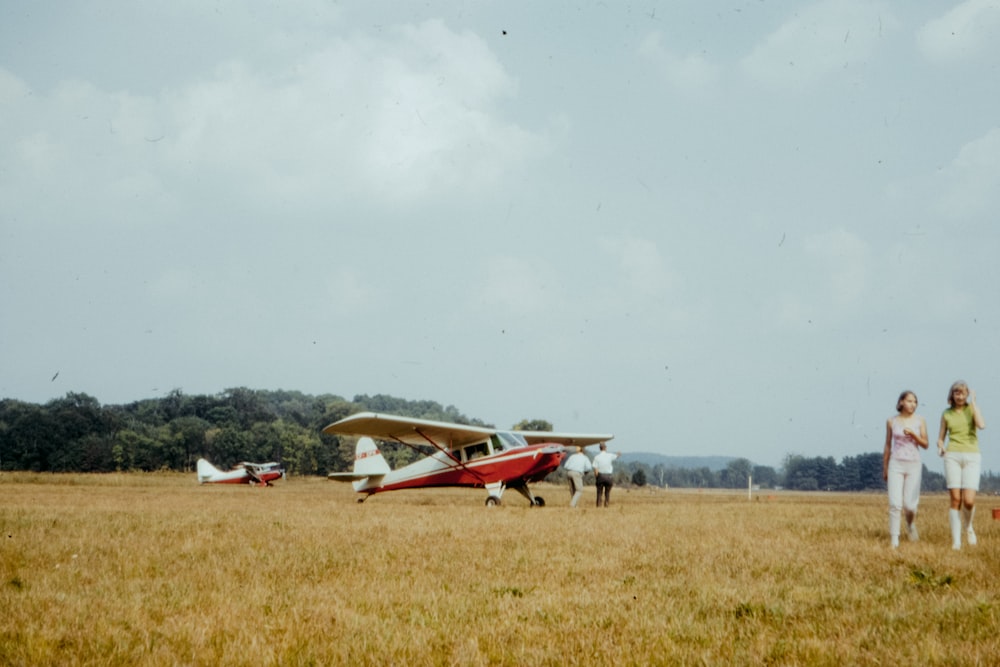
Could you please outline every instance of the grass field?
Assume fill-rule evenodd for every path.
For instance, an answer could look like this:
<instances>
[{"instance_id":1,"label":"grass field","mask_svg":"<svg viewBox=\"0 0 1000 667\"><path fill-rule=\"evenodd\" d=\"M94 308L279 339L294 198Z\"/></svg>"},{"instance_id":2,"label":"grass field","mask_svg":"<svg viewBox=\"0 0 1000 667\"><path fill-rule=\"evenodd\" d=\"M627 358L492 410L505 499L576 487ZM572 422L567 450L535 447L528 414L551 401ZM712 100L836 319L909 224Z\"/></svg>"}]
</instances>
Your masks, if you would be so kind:
<instances>
[{"instance_id":1,"label":"grass field","mask_svg":"<svg viewBox=\"0 0 1000 667\"><path fill-rule=\"evenodd\" d=\"M477 490L427 490L378 495L359 505L349 487L313 478L285 479L272 488L197 486L192 475L0 475L0 660L1 665L684 665L755 664L794 665L994 665L1000 663L1000 523L989 515L996 499L981 496L976 522L979 546L951 551L945 495L923 496L918 522L922 541L889 549L884 495L755 493L614 490L611 509L594 509L592 486L581 508L570 510L565 487L538 485L549 506L535 509L511 491L500 508L484 508L485 493Z\"/></svg>"}]
</instances>

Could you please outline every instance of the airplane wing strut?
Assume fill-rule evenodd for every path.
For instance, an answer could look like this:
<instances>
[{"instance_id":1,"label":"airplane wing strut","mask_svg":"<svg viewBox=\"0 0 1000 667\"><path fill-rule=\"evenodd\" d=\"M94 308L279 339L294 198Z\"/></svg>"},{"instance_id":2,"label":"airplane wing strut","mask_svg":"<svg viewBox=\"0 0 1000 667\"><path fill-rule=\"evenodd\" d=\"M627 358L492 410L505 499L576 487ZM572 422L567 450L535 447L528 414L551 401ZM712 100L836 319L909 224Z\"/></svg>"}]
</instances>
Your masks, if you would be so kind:
<instances>
[{"instance_id":1,"label":"airplane wing strut","mask_svg":"<svg viewBox=\"0 0 1000 667\"><path fill-rule=\"evenodd\" d=\"M450 468L461 468L469 473L485 484L486 480L479 472L468 467L457 458L452 451L437 443L434 439L427 435L418 427L413 429L418 435L439 451L443 452L453 463ZM416 450L416 446L409 445L401 440L395 440Z\"/></svg>"}]
</instances>

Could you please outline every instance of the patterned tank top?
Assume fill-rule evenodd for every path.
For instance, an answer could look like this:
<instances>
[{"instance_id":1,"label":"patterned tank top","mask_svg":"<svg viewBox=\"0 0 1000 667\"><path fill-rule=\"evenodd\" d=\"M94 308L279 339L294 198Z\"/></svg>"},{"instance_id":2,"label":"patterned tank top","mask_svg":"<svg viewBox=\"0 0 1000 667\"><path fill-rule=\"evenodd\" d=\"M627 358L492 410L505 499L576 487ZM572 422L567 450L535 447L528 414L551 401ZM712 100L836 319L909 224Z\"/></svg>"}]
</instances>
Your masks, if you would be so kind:
<instances>
[{"instance_id":1,"label":"patterned tank top","mask_svg":"<svg viewBox=\"0 0 1000 667\"><path fill-rule=\"evenodd\" d=\"M918 431L919 427L919 420L912 418L909 423L904 423L903 419L899 417L894 417L892 421L892 444L891 457L899 461L920 461L920 455L917 441L911 436L904 433L904 428L910 428L911 431Z\"/></svg>"}]
</instances>

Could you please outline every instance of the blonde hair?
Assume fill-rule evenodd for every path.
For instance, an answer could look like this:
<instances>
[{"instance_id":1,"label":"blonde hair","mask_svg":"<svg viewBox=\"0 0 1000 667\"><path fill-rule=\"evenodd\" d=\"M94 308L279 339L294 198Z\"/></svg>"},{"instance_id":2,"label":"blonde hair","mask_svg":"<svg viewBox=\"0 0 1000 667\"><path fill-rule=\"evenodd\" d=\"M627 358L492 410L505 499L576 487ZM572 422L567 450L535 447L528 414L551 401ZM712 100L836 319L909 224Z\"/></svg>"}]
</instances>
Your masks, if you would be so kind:
<instances>
[{"instance_id":1,"label":"blonde hair","mask_svg":"<svg viewBox=\"0 0 1000 667\"><path fill-rule=\"evenodd\" d=\"M965 389L968 394L968 387L967 383L963 380L956 380L951 386L949 390L948 397L948 403L953 409L955 406L953 394L956 389Z\"/></svg>"}]
</instances>

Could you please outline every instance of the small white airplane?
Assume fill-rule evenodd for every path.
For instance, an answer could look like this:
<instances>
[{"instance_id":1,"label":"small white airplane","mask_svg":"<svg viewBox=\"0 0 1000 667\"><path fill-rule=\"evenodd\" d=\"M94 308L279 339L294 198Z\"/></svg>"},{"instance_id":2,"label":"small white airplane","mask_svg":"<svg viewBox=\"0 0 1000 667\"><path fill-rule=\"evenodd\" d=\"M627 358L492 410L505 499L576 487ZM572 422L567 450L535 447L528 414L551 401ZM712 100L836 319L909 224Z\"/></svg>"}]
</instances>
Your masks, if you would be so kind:
<instances>
[{"instance_id":1,"label":"small white airplane","mask_svg":"<svg viewBox=\"0 0 1000 667\"><path fill-rule=\"evenodd\" d=\"M199 484L244 484L270 486L272 481L284 477L284 470L277 462L259 463L243 462L234 467L231 471L221 471L202 457L197 462L197 474Z\"/></svg>"},{"instance_id":2,"label":"small white airplane","mask_svg":"<svg viewBox=\"0 0 1000 667\"><path fill-rule=\"evenodd\" d=\"M362 502L372 494L385 491L430 487L472 487L487 489L486 506L499 505L505 488L517 489L533 506L544 506L544 500L530 491L528 484L543 479L560 465L567 446L585 446L612 440L612 434L574 434L532 431L506 431L489 428L364 412L347 417L325 427L323 433L334 435L361 436L357 442L353 471L329 473L328 478L334 481L352 482L356 492L366 494L357 501ZM396 442L426 454L427 445L435 450L428 456L396 470L391 469L373 439Z\"/></svg>"}]
</instances>

